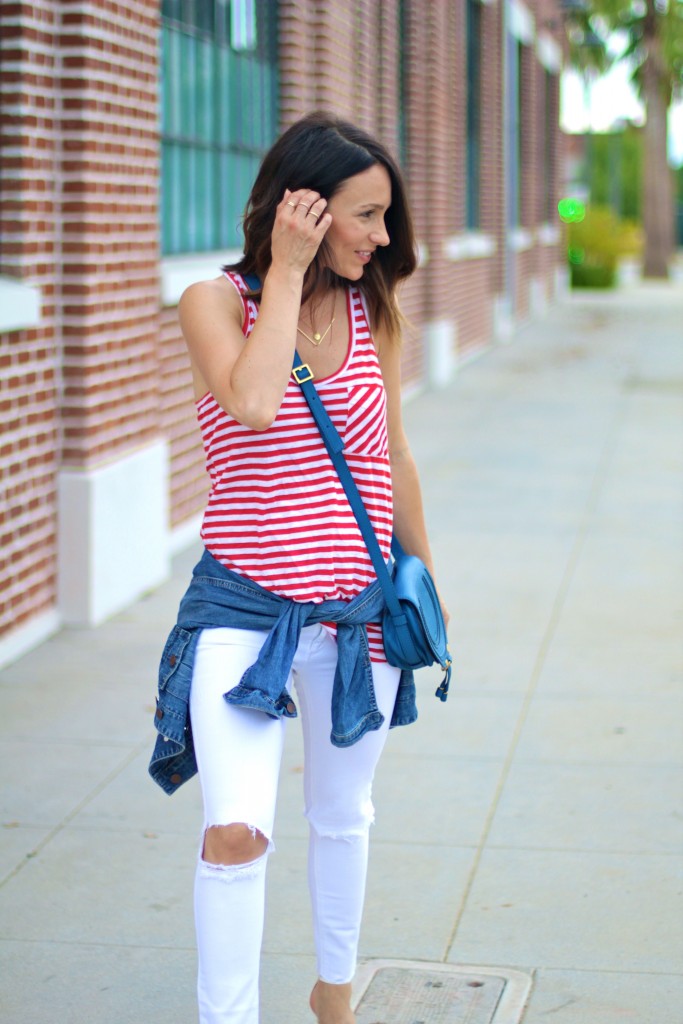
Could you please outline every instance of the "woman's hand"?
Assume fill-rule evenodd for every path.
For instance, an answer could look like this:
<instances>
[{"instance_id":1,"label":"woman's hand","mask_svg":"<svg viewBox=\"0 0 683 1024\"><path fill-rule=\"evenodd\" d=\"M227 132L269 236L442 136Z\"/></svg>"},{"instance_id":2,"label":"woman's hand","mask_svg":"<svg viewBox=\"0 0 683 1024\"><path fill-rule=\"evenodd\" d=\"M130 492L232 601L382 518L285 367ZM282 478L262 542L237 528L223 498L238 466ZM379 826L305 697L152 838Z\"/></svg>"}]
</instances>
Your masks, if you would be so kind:
<instances>
[{"instance_id":1,"label":"woman's hand","mask_svg":"<svg viewBox=\"0 0 683 1024\"><path fill-rule=\"evenodd\" d=\"M295 192L286 190L283 198L277 207L271 238L272 264L296 270L303 275L314 258L325 234L332 222L332 215L325 212L327 201L314 191L306 189L301 189Z\"/></svg>"},{"instance_id":2,"label":"woman's hand","mask_svg":"<svg viewBox=\"0 0 683 1024\"><path fill-rule=\"evenodd\" d=\"M450 614L437 588L437 593L446 629L448 629L450 618Z\"/></svg>"}]
</instances>

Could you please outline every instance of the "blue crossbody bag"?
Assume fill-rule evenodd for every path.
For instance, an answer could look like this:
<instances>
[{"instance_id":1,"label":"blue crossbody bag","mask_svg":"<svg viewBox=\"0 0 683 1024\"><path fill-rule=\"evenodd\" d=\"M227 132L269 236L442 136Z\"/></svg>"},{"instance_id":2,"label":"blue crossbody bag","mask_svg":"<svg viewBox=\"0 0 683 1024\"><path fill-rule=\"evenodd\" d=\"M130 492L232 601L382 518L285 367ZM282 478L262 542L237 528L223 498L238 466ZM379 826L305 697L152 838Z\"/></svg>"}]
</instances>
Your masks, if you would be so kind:
<instances>
[{"instance_id":1,"label":"blue crossbody bag","mask_svg":"<svg viewBox=\"0 0 683 1024\"><path fill-rule=\"evenodd\" d=\"M383 643L388 663L395 667L412 670L439 664L445 675L435 694L443 701L447 699L452 667L445 624L435 584L427 568L418 557L405 554L396 538L392 540L392 567L387 566L362 499L343 454L343 442L313 384L313 372L295 351L292 375L300 386L346 494L362 535L384 595L386 606L382 622ZM252 275L242 275L251 291L260 290L260 280Z\"/></svg>"}]
</instances>

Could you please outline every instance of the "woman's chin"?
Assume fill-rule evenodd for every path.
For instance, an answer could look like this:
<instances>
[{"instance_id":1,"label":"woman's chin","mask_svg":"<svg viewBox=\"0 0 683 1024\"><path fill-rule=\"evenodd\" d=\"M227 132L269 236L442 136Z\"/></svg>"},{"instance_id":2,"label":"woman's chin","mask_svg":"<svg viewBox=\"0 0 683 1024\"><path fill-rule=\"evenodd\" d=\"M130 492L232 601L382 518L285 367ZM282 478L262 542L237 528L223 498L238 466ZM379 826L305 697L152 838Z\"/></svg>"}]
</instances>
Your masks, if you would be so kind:
<instances>
[{"instance_id":1,"label":"woman's chin","mask_svg":"<svg viewBox=\"0 0 683 1024\"><path fill-rule=\"evenodd\" d=\"M346 273L339 275L350 281L356 281L362 278L364 271L364 266L359 266L361 267L350 269L352 268L348 268Z\"/></svg>"},{"instance_id":2,"label":"woman's chin","mask_svg":"<svg viewBox=\"0 0 683 1024\"><path fill-rule=\"evenodd\" d=\"M365 266L361 264L354 266L337 267L331 263L325 264L338 278L352 282L361 279L364 273Z\"/></svg>"}]
</instances>

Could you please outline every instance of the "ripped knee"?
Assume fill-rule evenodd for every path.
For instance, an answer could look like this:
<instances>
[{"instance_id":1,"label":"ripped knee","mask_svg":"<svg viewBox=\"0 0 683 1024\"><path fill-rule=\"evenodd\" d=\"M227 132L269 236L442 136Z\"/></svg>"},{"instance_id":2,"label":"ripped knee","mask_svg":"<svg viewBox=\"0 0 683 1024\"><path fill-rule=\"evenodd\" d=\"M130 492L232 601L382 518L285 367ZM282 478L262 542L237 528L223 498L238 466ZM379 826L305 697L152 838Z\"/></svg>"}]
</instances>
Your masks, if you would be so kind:
<instances>
[{"instance_id":1,"label":"ripped knee","mask_svg":"<svg viewBox=\"0 0 683 1024\"><path fill-rule=\"evenodd\" d=\"M237 866L251 863L262 858L269 848L269 839L256 828L246 823L233 823L225 825L210 825L205 828L201 858L205 864L220 866Z\"/></svg>"}]
</instances>

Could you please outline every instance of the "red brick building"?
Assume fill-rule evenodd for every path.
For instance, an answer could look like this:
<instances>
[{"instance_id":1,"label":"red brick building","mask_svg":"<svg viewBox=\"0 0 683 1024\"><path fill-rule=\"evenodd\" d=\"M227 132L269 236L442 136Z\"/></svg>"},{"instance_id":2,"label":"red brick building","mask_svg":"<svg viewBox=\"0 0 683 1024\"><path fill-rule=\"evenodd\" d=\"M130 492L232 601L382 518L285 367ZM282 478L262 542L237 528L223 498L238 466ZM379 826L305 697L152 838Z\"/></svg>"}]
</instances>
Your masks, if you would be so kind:
<instances>
[{"instance_id":1,"label":"red brick building","mask_svg":"<svg viewBox=\"0 0 683 1024\"><path fill-rule=\"evenodd\" d=\"M555 292L563 264L556 213L561 162L558 99L563 33L557 0L82 0L2 1L0 21L0 664L37 642L64 623L97 623L166 577L171 553L195 536L207 486L194 416L188 364L174 309L187 282L212 275L239 247L238 218L260 157L279 130L313 107L334 110L380 135L393 148L405 170L415 211L422 265L401 296L412 327L404 346L405 392L446 383L460 363L510 334L515 324L541 309Z\"/></svg>"}]
</instances>

